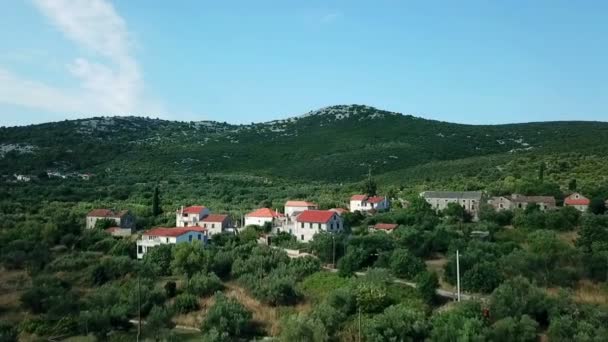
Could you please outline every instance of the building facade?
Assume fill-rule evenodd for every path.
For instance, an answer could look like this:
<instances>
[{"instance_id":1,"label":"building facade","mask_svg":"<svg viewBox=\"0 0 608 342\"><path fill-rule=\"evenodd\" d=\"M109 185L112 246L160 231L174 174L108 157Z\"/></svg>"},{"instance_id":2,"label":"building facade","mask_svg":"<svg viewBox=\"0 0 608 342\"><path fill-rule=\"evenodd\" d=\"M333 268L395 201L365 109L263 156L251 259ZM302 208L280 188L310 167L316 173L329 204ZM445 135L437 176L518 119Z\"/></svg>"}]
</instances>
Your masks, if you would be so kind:
<instances>
[{"instance_id":1,"label":"building facade","mask_svg":"<svg viewBox=\"0 0 608 342\"><path fill-rule=\"evenodd\" d=\"M307 210L295 217L291 234L295 235L298 241L305 242L312 240L314 235L322 231L333 233L343 232L344 227L343 220L339 214L333 211L325 210Z\"/></svg>"},{"instance_id":2,"label":"building facade","mask_svg":"<svg viewBox=\"0 0 608 342\"><path fill-rule=\"evenodd\" d=\"M586 212L588 209L590 202L590 200L586 197L579 193L573 193L564 199L564 206L569 206L573 207L582 212Z\"/></svg>"},{"instance_id":3,"label":"building facade","mask_svg":"<svg viewBox=\"0 0 608 342\"><path fill-rule=\"evenodd\" d=\"M137 258L142 259L146 253L150 251L151 249L164 244L176 244L197 241L199 241L205 245L207 241L207 233L206 229L199 227L183 227L169 228L157 227L159 228L154 228L143 233L140 239L136 241L137 249Z\"/></svg>"},{"instance_id":4,"label":"building facade","mask_svg":"<svg viewBox=\"0 0 608 342\"><path fill-rule=\"evenodd\" d=\"M388 199L385 197L379 196L353 195L350 199L350 212L358 211L362 212L375 211L387 210L390 205Z\"/></svg>"},{"instance_id":5,"label":"building facade","mask_svg":"<svg viewBox=\"0 0 608 342\"><path fill-rule=\"evenodd\" d=\"M426 200L434 210L441 211L447 208L450 203L456 203L462 206L470 214L475 218L477 218L479 210L479 206L481 203L483 195L482 192L472 191L459 192L445 191L425 191L419 195Z\"/></svg>"},{"instance_id":6,"label":"building facade","mask_svg":"<svg viewBox=\"0 0 608 342\"><path fill-rule=\"evenodd\" d=\"M286 201L284 209L284 213L287 217L291 217L297 214L307 210L314 210L318 209L318 205L314 203L305 201Z\"/></svg>"},{"instance_id":7,"label":"building facade","mask_svg":"<svg viewBox=\"0 0 608 342\"><path fill-rule=\"evenodd\" d=\"M268 222L275 226L280 225L284 220L285 215L284 215L276 210L274 210L267 208L261 208L256 210L245 215L245 226L254 225L262 226Z\"/></svg>"},{"instance_id":8,"label":"building facade","mask_svg":"<svg viewBox=\"0 0 608 342\"><path fill-rule=\"evenodd\" d=\"M493 197L487 201L496 211L520 209L525 209L529 205L536 204L541 211L551 210L556 208L556 201L554 197L550 196L525 196L517 194L512 194L510 197L504 196Z\"/></svg>"},{"instance_id":9,"label":"building facade","mask_svg":"<svg viewBox=\"0 0 608 342\"><path fill-rule=\"evenodd\" d=\"M221 233L226 230L232 226L231 221L228 215L220 214L210 214L200 221L201 223L200 225L207 230L210 237L216 234Z\"/></svg>"},{"instance_id":10,"label":"building facade","mask_svg":"<svg viewBox=\"0 0 608 342\"><path fill-rule=\"evenodd\" d=\"M176 211L176 227L184 227L201 226L200 222L210 213L209 209L204 206L200 206L193 206L183 207Z\"/></svg>"},{"instance_id":11,"label":"building facade","mask_svg":"<svg viewBox=\"0 0 608 342\"><path fill-rule=\"evenodd\" d=\"M95 228L96 224L99 220L106 220L113 221L116 227L123 228L133 229L135 226L135 218L129 211L125 210L119 212L115 212L111 210L107 209L95 209L88 213L86 217L86 228L91 229Z\"/></svg>"}]
</instances>

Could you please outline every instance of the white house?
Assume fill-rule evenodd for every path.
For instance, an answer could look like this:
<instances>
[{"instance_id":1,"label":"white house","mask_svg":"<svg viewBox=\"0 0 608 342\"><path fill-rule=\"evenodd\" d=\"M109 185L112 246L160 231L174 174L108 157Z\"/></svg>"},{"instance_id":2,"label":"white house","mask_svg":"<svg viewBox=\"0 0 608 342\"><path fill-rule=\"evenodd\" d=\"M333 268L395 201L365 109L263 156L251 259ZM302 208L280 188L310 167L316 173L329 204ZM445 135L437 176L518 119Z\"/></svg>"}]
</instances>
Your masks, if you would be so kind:
<instances>
[{"instance_id":1,"label":"white house","mask_svg":"<svg viewBox=\"0 0 608 342\"><path fill-rule=\"evenodd\" d=\"M590 200L586 197L579 193L574 193L564 199L564 206L571 206L582 212L586 212L588 209L590 202Z\"/></svg>"},{"instance_id":2,"label":"white house","mask_svg":"<svg viewBox=\"0 0 608 342\"><path fill-rule=\"evenodd\" d=\"M94 229L98 220L109 220L114 221L117 227L124 228L134 228L135 224L135 219L133 215L131 215L129 211L125 210L119 212L115 212L111 210L107 209L95 209L88 213L86 217L86 229Z\"/></svg>"},{"instance_id":3,"label":"white house","mask_svg":"<svg viewBox=\"0 0 608 342\"><path fill-rule=\"evenodd\" d=\"M204 218L209 215L209 209L203 206L197 206L183 207L176 211L176 227L180 227L201 226L200 222Z\"/></svg>"},{"instance_id":4,"label":"white house","mask_svg":"<svg viewBox=\"0 0 608 342\"><path fill-rule=\"evenodd\" d=\"M385 210L389 208L389 202L386 197L378 196L357 195L353 195L350 199L350 211L352 212L356 211L365 212L373 210L377 211L381 210Z\"/></svg>"},{"instance_id":5,"label":"white house","mask_svg":"<svg viewBox=\"0 0 608 342\"><path fill-rule=\"evenodd\" d=\"M262 226L266 223L269 222L273 224L273 226L278 224L282 221L285 216L277 211L267 208L261 208L256 210L245 215L245 226L251 225L255 225Z\"/></svg>"},{"instance_id":6,"label":"white house","mask_svg":"<svg viewBox=\"0 0 608 342\"><path fill-rule=\"evenodd\" d=\"M324 231L334 233L340 232L344 229L343 221L340 215L334 211L324 210L307 210L295 217L293 231L291 232L299 241L306 242L312 240L315 234Z\"/></svg>"},{"instance_id":7,"label":"white house","mask_svg":"<svg viewBox=\"0 0 608 342\"><path fill-rule=\"evenodd\" d=\"M142 259L144 255L154 247L165 244L177 244L186 242L201 241L204 245L207 241L207 230L200 227L185 227L167 228L157 227L159 228L154 228L143 233L140 239L136 241L137 247L137 258Z\"/></svg>"},{"instance_id":8,"label":"white house","mask_svg":"<svg viewBox=\"0 0 608 342\"><path fill-rule=\"evenodd\" d=\"M208 234L211 238L212 235L220 233L231 227L231 223L230 219L228 215L220 214L211 214L203 218L200 222L200 226L208 230Z\"/></svg>"},{"instance_id":9,"label":"white house","mask_svg":"<svg viewBox=\"0 0 608 342\"><path fill-rule=\"evenodd\" d=\"M437 211L443 210L447 208L449 203L456 203L464 207L465 210L475 218L477 218L480 204L483 196L482 192L472 191L457 192L449 191L425 191L420 194L431 206L431 207Z\"/></svg>"},{"instance_id":10,"label":"white house","mask_svg":"<svg viewBox=\"0 0 608 342\"><path fill-rule=\"evenodd\" d=\"M314 203L305 201L288 201L285 203L285 207L284 212L287 217L291 217L301 212L308 210L314 210L318 209L318 205Z\"/></svg>"}]
</instances>

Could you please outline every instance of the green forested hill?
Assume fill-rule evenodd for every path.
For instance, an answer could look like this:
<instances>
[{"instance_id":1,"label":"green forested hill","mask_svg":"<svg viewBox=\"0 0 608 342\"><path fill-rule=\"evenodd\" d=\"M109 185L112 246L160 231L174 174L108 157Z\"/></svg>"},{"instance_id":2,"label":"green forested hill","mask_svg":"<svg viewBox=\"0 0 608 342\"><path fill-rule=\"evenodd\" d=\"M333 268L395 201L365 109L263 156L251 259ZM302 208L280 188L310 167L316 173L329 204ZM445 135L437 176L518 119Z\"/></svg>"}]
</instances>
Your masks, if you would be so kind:
<instances>
[{"instance_id":1,"label":"green forested hill","mask_svg":"<svg viewBox=\"0 0 608 342\"><path fill-rule=\"evenodd\" d=\"M553 156L570 153L602 157L608 150L608 123L594 122L554 122L483 126L456 124L423 119L380 110L366 106L350 105L329 107L290 119L247 125L232 125L214 122L176 122L134 117L94 118L22 127L0 128L0 168L3 174L21 173L36 174L51 169L100 173L111 170L157 176L169 173L215 173L219 172L277 176L289 179L346 182L361 179L371 165L375 173L393 182L405 175L409 177L424 169L426 178L449 171L450 165L461 160L475 160L468 166L476 175L488 160L499 160L504 163L526 156ZM436 164L441 170L432 169Z\"/></svg>"}]
</instances>

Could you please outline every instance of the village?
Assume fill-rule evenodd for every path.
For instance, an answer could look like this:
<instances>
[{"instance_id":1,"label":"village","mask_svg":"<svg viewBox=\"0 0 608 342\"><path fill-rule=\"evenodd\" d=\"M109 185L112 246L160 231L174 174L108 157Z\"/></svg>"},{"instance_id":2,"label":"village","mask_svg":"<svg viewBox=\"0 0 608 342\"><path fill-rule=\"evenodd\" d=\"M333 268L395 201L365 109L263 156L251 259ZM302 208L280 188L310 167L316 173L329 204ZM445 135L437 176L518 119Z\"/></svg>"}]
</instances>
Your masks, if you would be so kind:
<instances>
[{"instance_id":1,"label":"village","mask_svg":"<svg viewBox=\"0 0 608 342\"><path fill-rule=\"evenodd\" d=\"M151 249L160 245L199 241L206 245L215 234L224 233L237 234L246 227L266 227L268 232L260 237L259 243L272 245L272 237L283 232L293 235L298 242L306 243L311 241L316 234L324 232L331 233L341 233L345 231L345 224L342 216L349 212L357 212L367 215L389 211L392 203L387 197L357 194L350 197L348 208L332 208L321 211L316 203L300 200L289 200L285 202L283 213L277 209L261 208L251 211L237 223L226 213L219 214L211 213L210 209L202 205L193 205L176 209L175 227L155 227L140 233L134 231L135 218L128 210L116 211L108 209L95 209L88 213L86 219L86 229L94 229L100 220L113 222L112 226L104 229L109 234L118 238L128 237L136 233L140 235L137 240L137 258L142 259ZM456 204L462 207L474 222L478 219L481 205L485 203L498 212L506 210L524 210L530 206L537 206L540 211L559 210L555 196L526 196L518 194L488 197L481 191L426 191L419 194L432 208L439 213ZM572 207L581 212L588 212L591 200L575 191L563 199L563 207ZM398 224L386 222L379 222L367 228L372 232L390 233L397 228ZM409 200L400 200L401 207L409 206ZM608 208L608 199L604 205Z\"/></svg>"}]
</instances>

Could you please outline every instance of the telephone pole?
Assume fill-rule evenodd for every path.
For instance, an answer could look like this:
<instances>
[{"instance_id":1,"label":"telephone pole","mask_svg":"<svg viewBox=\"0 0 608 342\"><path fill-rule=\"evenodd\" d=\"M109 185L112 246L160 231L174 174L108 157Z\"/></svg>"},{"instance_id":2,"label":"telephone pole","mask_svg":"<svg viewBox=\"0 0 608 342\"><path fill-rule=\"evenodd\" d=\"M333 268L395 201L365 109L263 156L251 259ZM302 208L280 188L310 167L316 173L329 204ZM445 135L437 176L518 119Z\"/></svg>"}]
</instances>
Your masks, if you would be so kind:
<instances>
[{"instance_id":1,"label":"telephone pole","mask_svg":"<svg viewBox=\"0 0 608 342\"><path fill-rule=\"evenodd\" d=\"M456 263L457 281L457 300L459 303L461 299L460 280L460 276L459 257L459 252L457 249L456 254Z\"/></svg>"},{"instance_id":2,"label":"telephone pole","mask_svg":"<svg viewBox=\"0 0 608 342\"><path fill-rule=\"evenodd\" d=\"M333 251L332 258L332 265L335 270L336 267L336 261L335 263L336 255L335 238L335 237L332 232L332 247Z\"/></svg>"},{"instance_id":3,"label":"telephone pole","mask_svg":"<svg viewBox=\"0 0 608 342\"><path fill-rule=\"evenodd\" d=\"M137 285L138 297L138 323L137 342L141 341L140 340L141 332L141 300L140 281L140 276L138 273L138 281Z\"/></svg>"}]
</instances>

